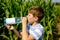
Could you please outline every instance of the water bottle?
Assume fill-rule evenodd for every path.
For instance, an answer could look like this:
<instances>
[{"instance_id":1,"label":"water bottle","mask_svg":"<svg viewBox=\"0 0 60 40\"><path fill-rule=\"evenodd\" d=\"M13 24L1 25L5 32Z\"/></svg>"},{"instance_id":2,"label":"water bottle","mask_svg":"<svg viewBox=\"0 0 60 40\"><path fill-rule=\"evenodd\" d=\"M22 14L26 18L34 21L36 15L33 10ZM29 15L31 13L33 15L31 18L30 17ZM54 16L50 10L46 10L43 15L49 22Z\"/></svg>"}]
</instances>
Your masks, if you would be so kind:
<instances>
[{"instance_id":1,"label":"water bottle","mask_svg":"<svg viewBox=\"0 0 60 40\"><path fill-rule=\"evenodd\" d=\"M4 20L4 24L15 24L22 23L22 18L20 17L16 17L18 18L7 18Z\"/></svg>"}]
</instances>

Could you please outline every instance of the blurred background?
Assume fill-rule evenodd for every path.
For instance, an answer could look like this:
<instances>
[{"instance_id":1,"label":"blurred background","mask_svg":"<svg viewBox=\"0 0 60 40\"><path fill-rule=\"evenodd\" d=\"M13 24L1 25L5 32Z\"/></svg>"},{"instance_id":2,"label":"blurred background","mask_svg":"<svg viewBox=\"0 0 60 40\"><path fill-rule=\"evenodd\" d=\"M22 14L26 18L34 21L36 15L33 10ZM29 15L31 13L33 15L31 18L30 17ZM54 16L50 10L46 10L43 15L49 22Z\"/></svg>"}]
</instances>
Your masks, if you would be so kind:
<instances>
[{"instance_id":1,"label":"blurred background","mask_svg":"<svg viewBox=\"0 0 60 40\"><path fill-rule=\"evenodd\" d=\"M21 38L19 38L12 32L14 31L9 30L5 27L3 27L4 23L3 24L4 19L8 18L12 18L17 17L26 16L28 12L28 9L33 6L41 6L44 10L45 15L44 16L42 20L40 22L44 27L44 35L42 39L43 40L60 40L60 0L0 0L0 40L21 40ZM19 31L22 29L21 26L22 28L21 24L22 23L18 24L15 24L14 27Z\"/></svg>"}]
</instances>

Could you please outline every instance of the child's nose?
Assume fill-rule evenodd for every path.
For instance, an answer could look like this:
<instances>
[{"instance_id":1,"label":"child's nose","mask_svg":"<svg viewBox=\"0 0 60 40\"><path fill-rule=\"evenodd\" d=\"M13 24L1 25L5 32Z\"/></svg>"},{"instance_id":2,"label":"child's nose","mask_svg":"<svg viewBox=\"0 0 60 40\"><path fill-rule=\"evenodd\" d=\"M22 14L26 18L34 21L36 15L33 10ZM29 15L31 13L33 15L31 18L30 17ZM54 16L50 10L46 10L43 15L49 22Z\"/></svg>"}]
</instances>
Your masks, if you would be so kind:
<instances>
[{"instance_id":1,"label":"child's nose","mask_svg":"<svg viewBox=\"0 0 60 40\"><path fill-rule=\"evenodd\" d=\"M28 14L26 17L28 18Z\"/></svg>"}]
</instances>

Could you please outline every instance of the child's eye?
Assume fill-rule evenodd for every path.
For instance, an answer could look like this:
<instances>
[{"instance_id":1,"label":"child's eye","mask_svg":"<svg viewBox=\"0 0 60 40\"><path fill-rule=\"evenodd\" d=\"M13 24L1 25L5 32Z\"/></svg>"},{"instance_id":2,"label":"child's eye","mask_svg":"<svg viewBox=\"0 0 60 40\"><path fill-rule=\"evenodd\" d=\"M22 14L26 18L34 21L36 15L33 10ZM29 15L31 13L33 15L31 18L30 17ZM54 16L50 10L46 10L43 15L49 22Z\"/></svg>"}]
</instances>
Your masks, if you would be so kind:
<instances>
[{"instance_id":1,"label":"child's eye","mask_svg":"<svg viewBox=\"0 0 60 40\"><path fill-rule=\"evenodd\" d=\"M29 14L28 16L30 16Z\"/></svg>"},{"instance_id":2,"label":"child's eye","mask_svg":"<svg viewBox=\"0 0 60 40\"><path fill-rule=\"evenodd\" d=\"M30 15L29 14L29 16L30 16Z\"/></svg>"}]
</instances>

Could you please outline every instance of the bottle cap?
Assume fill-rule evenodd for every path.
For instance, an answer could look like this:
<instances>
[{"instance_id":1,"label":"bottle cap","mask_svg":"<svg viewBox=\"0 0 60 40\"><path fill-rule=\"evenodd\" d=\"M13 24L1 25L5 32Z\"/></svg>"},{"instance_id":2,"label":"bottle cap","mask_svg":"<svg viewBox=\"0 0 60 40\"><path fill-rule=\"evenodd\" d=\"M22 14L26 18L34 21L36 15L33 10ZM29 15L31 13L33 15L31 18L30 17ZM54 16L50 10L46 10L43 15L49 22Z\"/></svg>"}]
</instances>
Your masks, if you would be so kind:
<instances>
[{"instance_id":1,"label":"bottle cap","mask_svg":"<svg viewBox=\"0 0 60 40\"><path fill-rule=\"evenodd\" d=\"M4 20L4 24L6 24L6 20Z\"/></svg>"}]
</instances>

